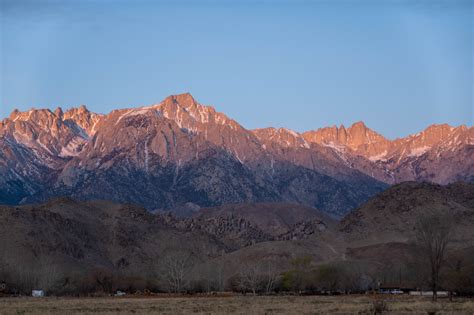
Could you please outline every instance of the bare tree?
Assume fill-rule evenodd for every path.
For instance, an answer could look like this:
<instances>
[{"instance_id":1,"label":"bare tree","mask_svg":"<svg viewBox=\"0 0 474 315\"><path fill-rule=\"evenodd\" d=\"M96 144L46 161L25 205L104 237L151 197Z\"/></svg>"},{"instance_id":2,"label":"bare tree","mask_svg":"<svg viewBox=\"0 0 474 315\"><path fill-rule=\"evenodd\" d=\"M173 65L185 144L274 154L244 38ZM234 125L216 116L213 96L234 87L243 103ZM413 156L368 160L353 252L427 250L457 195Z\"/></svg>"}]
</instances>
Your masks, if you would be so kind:
<instances>
[{"instance_id":1,"label":"bare tree","mask_svg":"<svg viewBox=\"0 0 474 315\"><path fill-rule=\"evenodd\" d=\"M203 287L202 289L208 293L212 291L224 291L223 267L223 263L219 261L214 262L207 262L202 268L200 275L201 276L200 280Z\"/></svg>"},{"instance_id":2,"label":"bare tree","mask_svg":"<svg viewBox=\"0 0 474 315\"><path fill-rule=\"evenodd\" d=\"M342 287L341 283L344 277L343 274L343 270L339 266L332 264L326 264L318 267L317 274L317 280L318 286L321 291L334 292Z\"/></svg>"},{"instance_id":3,"label":"bare tree","mask_svg":"<svg viewBox=\"0 0 474 315\"><path fill-rule=\"evenodd\" d=\"M239 277L239 284L240 288L244 291L251 291L255 295L260 288L262 281L262 275L260 269L257 265L253 265L245 264L240 268Z\"/></svg>"},{"instance_id":4,"label":"bare tree","mask_svg":"<svg viewBox=\"0 0 474 315\"><path fill-rule=\"evenodd\" d=\"M225 267L223 263L221 262L218 266L216 270L217 276L216 282L217 284L217 290L221 292L223 292L225 289Z\"/></svg>"},{"instance_id":5,"label":"bare tree","mask_svg":"<svg viewBox=\"0 0 474 315\"><path fill-rule=\"evenodd\" d=\"M188 279L188 275L192 267L191 254L183 252L175 252L168 255L167 256L164 261L164 278L168 285L169 290L176 293L182 292L186 285Z\"/></svg>"},{"instance_id":6,"label":"bare tree","mask_svg":"<svg viewBox=\"0 0 474 315\"><path fill-rule=\"evenodd\" d=\"M263 282L266 295L267 294L269 294L274 290L276 282L278 277L278 273L275 262L271 260L264 263L263 274Z\"/></svg>"},{"instance_id":7,"label":"bare tree","mask_svg":"<svg viewBox=\"0 0 474 315\"><path fill-rule=\"evenodd\" d=\"M287 290L300 293L308 288L311 284L311 280L313 280L309 276L311 265L312 260L310 256L302 256L293 258L290 262L292 266L292 269L287 271L282 274L282 287Z\"/></svg>"},{"instance_id":8,"label":"bare tree","mask_svg":"<svg viewBox=\"0 0 474 315\"><path fill-rule=\"evenodd\" d=\"M430 212L419 217L415 226L416 240L418 246L429 263L430 267L430 283L433 293L433 301L437 301L437 291L439 287L440 272L445 262L445 258L448 246L452 239L454 230L454 225L453 216L448 213L434 212Z\"/></svg>"},{"instance_id":9,"label":"bare tree","mask_svg":"<svg viewBox=\"0 0 474 315\"><path fill-rule=\"evenodd\" d=\"M264 292L268 294L272 292L274 288L279 274L277 270L276 266L273 260L269 260L258 263L252 264L246 264L241 267L238 277L239 281L239 286L241 290L245 291L249 291L255 294L260 291Z\"/></svg>"},{"instance_id":10,"label":"bare tree","mask_svg":"<svg viewBox=\"0 0 474 315\"><path fill-rule=\"evenodd\" d=\"M92 279L94 283L94 286L103 292L110 293L113 291L114 281L114 277L111 271L103 267L98 266L93 269L92 274Z\"/></svg>"},{"instance_id":11,"label":"bare tree","mask_svg":"<svg viewBox=\"0 0 474 315\"><path fill-rule=\"evenodd\" d=\"M59 269L57 264L55 260L51 257L43 257L38 260L38 265L37 269L38 275L38 279L37 285L39 289L45 290L47 294L49 294L56 289L58 289L58 285L62 282L63 276Z\"/></svg>"},{"instance_id":12,"label":"bare tree","mask_svg":"<svg viewBox=\"0 0 474 315\"><path fill-rule=\"evenodd\" d=\"M220 292L224 291L225 287L225 265L223 261L218 261L210 265L212 269L212 275L209 276L212 280L214 290L216 290Z\"/></svg>"}]
</instances>

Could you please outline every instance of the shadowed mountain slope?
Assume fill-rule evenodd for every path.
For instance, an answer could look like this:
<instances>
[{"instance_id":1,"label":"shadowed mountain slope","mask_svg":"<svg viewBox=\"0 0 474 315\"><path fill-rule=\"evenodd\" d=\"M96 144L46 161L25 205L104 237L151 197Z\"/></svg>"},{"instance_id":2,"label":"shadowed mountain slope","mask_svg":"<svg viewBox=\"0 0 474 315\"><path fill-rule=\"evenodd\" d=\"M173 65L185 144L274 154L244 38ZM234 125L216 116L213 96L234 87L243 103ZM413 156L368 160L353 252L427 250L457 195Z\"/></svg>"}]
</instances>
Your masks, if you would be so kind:
<instances>
[{"instance_id":1,"label":"shadowed mountain slope","mask_svg":"<svg viewBox=\"0 0 474 315\"><path fill-rule=\"evenodd\" d=\"M416 220L422 215L434 211L451 214L456 222L456 232L455 237L459 246L464 246L464 241L474 239L474 184L455 183L444 186L426 183L406 182L394 186L379 194L344 217L340 223L339 228L349 243L366 245L375 243L394 242L406 242L413 239L413 233Z\"/></svg>"}]
</instances>

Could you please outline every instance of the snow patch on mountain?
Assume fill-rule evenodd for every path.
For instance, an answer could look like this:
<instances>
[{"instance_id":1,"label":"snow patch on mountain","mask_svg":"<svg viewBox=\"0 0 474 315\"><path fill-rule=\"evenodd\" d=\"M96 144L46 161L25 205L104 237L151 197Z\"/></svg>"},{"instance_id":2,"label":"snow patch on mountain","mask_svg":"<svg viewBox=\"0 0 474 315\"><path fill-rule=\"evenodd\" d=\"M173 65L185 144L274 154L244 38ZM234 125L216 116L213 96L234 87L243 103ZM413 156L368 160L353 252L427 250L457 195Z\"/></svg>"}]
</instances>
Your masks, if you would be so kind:
<instances>
[{"instance_id":1,"label":"snow patch on mountain","mask_svg":"<svg viewBox=\"0 0 474 315\"><path fill-rule=\"evenodd\" d=\"M140 115L145 115L151 112L152 113L156 114L158 117L162 116L162 112L157 109L157 105L153 105L149 106L134 108L128 110L118 118L115 124L118 124L123 118Z\"/></svg>"},{"instance_id":2,"label":"snow patch on mountain","mask_svg":"<svg viewBox=\"0 0 474 315\"><path fill-rule=\"evenodd\" d=\"M423 147L413 148L407 156L412 157L417 157L422 155L428 151L428 150L432 148L429 146L421 146Z\"/></svg>"},{"instance_id":3,"label":"snow patch on mountain","mask_svg":"<svg viewBox=\"0 0 474 315\"><path fill-rule=\"evenodd\" d=\"M296 132L290 129L284 128L282 128L280 129L288 133L293 136L293 137L298 138L299 136Z\"/></svg>"},{"instance_id":4,"label":"snow patch on mountain","mask_svg":"<svg viewBox=\"0 0 474 315\"><path fill-rule=\"evenodd\" d=\"M327 142L329 143L324 143L322 144L323 146L331 148L335 150L336 151L341 152L345 152L345 146L336 144L333 142Z\"/></svg>"},{"instance_id":5,"label":"snow patch on mountain","mask_svg":"<svg viewBox=\"0 0 474 315\"><path fill-rule=\"evenodd\" d=\"M333 142L328 142L330 143L326 143L322 144L323 146L331 148L342 161L347 165L351 167L347 157L346 154L346 150L345 146L336 144Z\"/></svg>"},{"instance_id":6,"label":"snow patch on mountain","mask_svg":"<svg viewBox=\"0 0 474 315\"><path fill-rule=\"evenodd\" d=\"M370 157L369 158L370 161L384 161L384 156L385 158L388 152L386 151L388 150L386 150L381 153Z\"/></svg>"},{"instance_id":7,"label":"snow patch on mountain","mask_svg":"<svg viewBox=\"0 0 474 315\"><path fill-rule=\"evenodd\" d=\"M72 139L66 146L61 148L61 150L59 154L60 157L71 157L79 155L80 152L83 147L87 141L79 137L75 137L77 138Z\"/></svg>"}]
</instances>

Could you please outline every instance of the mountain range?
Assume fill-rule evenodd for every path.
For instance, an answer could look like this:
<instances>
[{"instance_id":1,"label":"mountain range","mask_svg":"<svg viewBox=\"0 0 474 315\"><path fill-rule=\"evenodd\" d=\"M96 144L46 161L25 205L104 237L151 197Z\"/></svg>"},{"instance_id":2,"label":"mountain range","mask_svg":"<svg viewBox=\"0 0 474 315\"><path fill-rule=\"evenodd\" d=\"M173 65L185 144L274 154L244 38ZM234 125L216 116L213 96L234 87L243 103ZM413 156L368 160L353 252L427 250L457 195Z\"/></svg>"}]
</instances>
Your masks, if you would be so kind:
<instances>
[{"instance_id":1,"label":"mountain range","mask_svg":"<svg viewBox=\"0 0 474 315\"><path fill-rule=\"evenodd\" d=\"M316 208L333 217L339 218L391 185L406 181L425 181L441 184L447 184L459 181L474 182L474 128L465 126L432 125L417 134L391 141L370 129L361 121L347 128L334 126L300 133L284 128L268 128L249 130L212 107L199 104L190 94L168 96L162 103L141 107L115 110L105 115L91 112L84 106L67 110L32 109L25 112L13 111L9 117L0 122L0 203L13 204L43 202L53 197L66 196L82 200L105 199L117 202L138 204L150 210L172 211L189 215L201 208L240 203L275 202L289 202Z\"/></svg>"}]
</instances>

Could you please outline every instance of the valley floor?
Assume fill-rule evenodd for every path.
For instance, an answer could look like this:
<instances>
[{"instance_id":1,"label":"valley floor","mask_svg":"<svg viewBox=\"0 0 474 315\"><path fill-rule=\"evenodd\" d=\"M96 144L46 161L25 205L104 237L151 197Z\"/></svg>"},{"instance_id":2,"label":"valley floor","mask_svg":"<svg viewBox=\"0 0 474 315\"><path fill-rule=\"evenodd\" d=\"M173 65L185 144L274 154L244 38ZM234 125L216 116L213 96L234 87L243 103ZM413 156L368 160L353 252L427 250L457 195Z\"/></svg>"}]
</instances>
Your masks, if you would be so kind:
<instances>
[{"instance_id":1,"label":"valley floor","mask_svg":"<svg viewBox=\"0 0 474 315\"><path fill-rule=\"evenodd\" d=\"M384 300L386 309L382 314L431 314L453 314L463 314L470 315L474 314L474 299L456 299L452 302L442 300L435 304L426 298L403 296L360 296L353 295L349 296L237 296L215 297L206 296L176 297L124 297L116 298L112 297L94 298L55 298L51 297L43 298L19 297L0 298L0 315L15 314L243 314L247 315L256 314L374 314L374 305Z\"/></svg>"}]
</instances>

